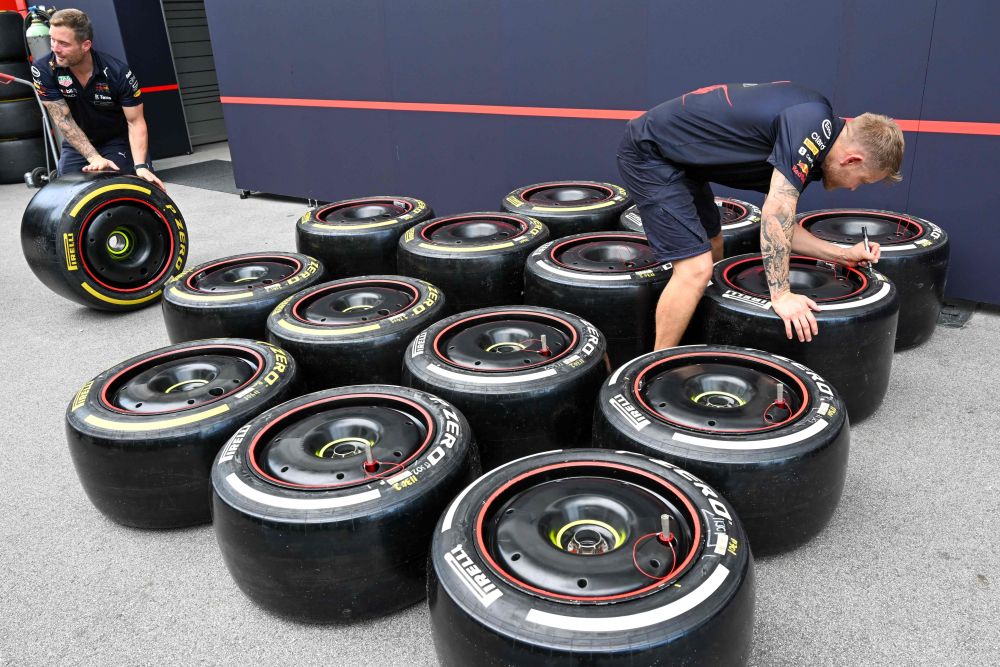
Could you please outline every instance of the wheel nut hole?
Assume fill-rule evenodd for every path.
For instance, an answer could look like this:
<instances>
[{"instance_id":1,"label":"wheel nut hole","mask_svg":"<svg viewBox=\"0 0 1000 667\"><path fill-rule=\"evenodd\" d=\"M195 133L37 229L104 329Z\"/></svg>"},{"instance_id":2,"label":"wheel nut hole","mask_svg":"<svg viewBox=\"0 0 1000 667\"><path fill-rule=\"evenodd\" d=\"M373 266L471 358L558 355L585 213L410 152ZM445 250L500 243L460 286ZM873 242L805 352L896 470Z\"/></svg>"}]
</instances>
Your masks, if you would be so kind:
<instances>
[{"instance_id":1,"label":"wheel nut hole","mask_svg":"<svg viewBox=\"0 0 1000 667\"><path fill-rule=\"evenodd\" d=\"M220 387L213 387L209 392L210 395L215 396L220 396L224 393L224 389Z\"/></svg>"},{"instance_id":2,"label":"wheel nut hole","mask_svg":"<svg viewBox=\"0 0 1000 667\"><path fill-rule=\"evenodd\" d=\"M586 588L589 582L585 579L579 579L577 583L578 587L582 589L582 588Z\"/></svg>"}]
</instances>

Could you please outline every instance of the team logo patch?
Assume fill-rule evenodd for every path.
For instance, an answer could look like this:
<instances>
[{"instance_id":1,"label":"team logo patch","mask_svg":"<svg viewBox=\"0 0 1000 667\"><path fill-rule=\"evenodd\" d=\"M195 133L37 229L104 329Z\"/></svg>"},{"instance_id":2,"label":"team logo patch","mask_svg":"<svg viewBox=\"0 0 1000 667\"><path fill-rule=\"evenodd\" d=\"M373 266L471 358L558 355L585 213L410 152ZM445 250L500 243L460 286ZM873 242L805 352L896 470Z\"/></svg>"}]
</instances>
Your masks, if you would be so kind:
<instances>
[{"instance_id":1,"label":"team logo patch","mask_svg":"<svg viewBox=\"0 0 1000 667\"><path fill-rule=\"evenodd\" d=\"M800 180L800 182L804 184L806 179L806 175L801 170L799 166L803 164L801 161L798 164L793 166L792 169L793 174Z\"/></svg>"},{"instance_id":2,"label":"team logo patch","mask_svg":"<svg viewBox=\"0 0 1000 667\"><path fill-rule=\"evenodd\" d=\"M61 75L58 78L59 85L64 87L68 87L72 86L73 82L71 76Z\"/></svg>"}]
</instances>

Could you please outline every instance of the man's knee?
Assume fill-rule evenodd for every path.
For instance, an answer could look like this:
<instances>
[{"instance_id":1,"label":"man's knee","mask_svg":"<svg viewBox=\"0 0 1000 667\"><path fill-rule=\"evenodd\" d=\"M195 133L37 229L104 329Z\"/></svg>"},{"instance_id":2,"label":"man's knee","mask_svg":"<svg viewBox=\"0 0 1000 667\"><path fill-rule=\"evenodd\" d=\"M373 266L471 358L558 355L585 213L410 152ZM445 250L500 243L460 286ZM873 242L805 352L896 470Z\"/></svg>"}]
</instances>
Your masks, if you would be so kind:
<instances>
[{"instance_id":1,"label":"man's knee","mask_svg":"<svg viewBox=\"0 0 1000 667\"><path fill-rule=\"evenodd\" d=\"M694 286L699 286L703 289L711 278L713 268L712 255L710 251L698 255L673 262L671 281L677 281Z\"/></svg>"}]
</instances>

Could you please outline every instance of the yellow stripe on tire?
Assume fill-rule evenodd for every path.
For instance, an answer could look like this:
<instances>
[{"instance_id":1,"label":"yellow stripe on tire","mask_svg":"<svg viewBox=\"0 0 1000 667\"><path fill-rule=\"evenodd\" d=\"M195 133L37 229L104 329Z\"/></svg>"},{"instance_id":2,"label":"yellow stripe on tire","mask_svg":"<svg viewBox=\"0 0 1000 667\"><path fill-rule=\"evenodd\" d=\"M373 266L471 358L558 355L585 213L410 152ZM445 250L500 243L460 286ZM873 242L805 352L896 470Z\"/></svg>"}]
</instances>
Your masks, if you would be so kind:
<instances>
[{"instance_id":1,"label":"yellow stripe on tire","mask_svg":"<svg viewBox=\"0 0 1000 667\"><path fill-rule=\"evenodd\" d=\"M230 411L229 405L223 404L199 413L168 419L159 420L154 422L134 423L111 420L89 414L83 421L89 425L114 431L135 432L144 432L177 427L198 422L203 420Z\"/></svg>"},{"instance_id":2,"label":"yellow stripe on tire","mask_svg":"<svg viewBox=\"0 0 1000 667\"><path fill-rule=\"evenodd\" d=\"M158 290L146 296L135 299L120 299L107 296L97 291L87 282L82 282L81 287L94 297L104 302L116 305L134 305L147 302L159 297L162 293L162 290Z\"/></svg>"},{"instance_id":3,"label":"yellow stripe on tire","mask_svg":"<svg viewBox=\"0 0 1000 667\"><path fill-rule=\"evenodd\" d=\"M117 190L129 190L141 192L147 195L151 195L151 189L140 186L129 184L116 184L98 188L83 197L70 212L70 217L75 217L84 206L90 201L96 197L106 192Z\"/></svg>"}]
</instances>

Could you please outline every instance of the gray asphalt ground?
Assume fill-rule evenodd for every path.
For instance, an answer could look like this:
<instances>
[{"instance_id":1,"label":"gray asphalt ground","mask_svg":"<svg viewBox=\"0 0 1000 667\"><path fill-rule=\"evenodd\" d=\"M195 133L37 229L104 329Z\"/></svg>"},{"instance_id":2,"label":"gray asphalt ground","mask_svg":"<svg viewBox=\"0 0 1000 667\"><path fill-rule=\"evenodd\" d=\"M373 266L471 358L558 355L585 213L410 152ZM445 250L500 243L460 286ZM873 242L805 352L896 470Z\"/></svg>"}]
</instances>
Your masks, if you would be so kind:
<instances>
[{"instance_id":1,"label":"gray asphalt ground","mask_svg":"<svg viewBox=\"0 0 1000 667\"><path fill-rule=\"evenodd\" d=\"M273 618L242 596L222 563L211 526L160 532L125 529L104 518L85 497L72 466L63 431L65 408L82 383L127 357L169 344L158 307L122 315L104 314L78 306L50 292L30 273L19 248L20 216L33 192L20 185L0 186L0 295L7 353L0 360L0 444L0 665L142 665L239 664L436 665L426 608L423 604L373 623L330 627L301 625ZM997 474L1000 469L1000 362L1000 310L986 307L962 329L939 328L927 345L895 355L889 392L877 415L854 427L845 493L832 523L812 542L792 553L758 561L757 601L752 665L992 665L1000 663L1000 519ZM259 250L294 250L294 224L306 203L231 195L175 185L168 188L187 221L192 239L189 266L221 256ZM197 160L229 157L224 143L187 157L158 162L160 168Z\"/></svg>"}]
</instances>

